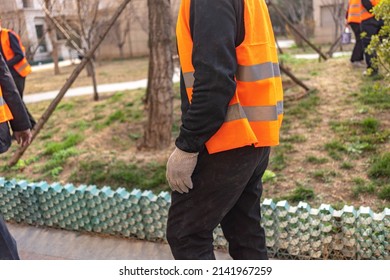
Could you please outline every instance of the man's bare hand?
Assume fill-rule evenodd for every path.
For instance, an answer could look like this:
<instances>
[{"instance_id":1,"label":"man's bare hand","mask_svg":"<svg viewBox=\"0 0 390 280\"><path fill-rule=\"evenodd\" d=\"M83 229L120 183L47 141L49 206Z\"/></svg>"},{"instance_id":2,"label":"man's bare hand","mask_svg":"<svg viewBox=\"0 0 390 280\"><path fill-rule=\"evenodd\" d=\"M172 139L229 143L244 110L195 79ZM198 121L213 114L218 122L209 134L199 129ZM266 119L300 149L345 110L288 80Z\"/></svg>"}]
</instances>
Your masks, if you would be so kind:
<instances>
[{"instance_id":1,"label":"man's bare hand","mask_svg":"<svg viewBox=\"0 0 390 280\"><path fill-rule=\"evenodd\" d=\"M17 142L19 144L23 147L30 144L32 139L32 134L30 129L26 129L28 130L20 131L14 131L14 135Z\"/></svg>"}]
</instances>

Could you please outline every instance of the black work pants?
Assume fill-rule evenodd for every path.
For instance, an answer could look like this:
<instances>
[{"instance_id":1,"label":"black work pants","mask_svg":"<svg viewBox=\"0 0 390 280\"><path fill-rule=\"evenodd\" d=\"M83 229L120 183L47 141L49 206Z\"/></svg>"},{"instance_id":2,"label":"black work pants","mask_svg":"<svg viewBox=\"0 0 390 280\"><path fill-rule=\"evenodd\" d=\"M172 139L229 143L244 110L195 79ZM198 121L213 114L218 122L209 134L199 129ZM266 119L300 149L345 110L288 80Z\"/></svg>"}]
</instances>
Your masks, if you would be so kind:
<instances>
[{"instance_id":1,"label":"black work pants","mask_svg":"<svg viewBox=\"0 0 390 280\"><path fill-rule=\"evenodd\" d=\"M19 92L21 98L23 101L23 96L25 85L25 80L26 78L21 76L17 73L13 71L14 72L11 72L16 86ZM24 105L26 110L32 126L33 129L36 124L36 121L29 111L28 110L26 105L25 104ZM23 102L24 103L24 100Z\"/></svg>"},{"instance_id":2,"label":"black work pants","mask_svg":"<svg viewBox=\"0 0 390 280\"><path fill-rule=\"evenodd\" d=\"M367 34L362 38L364 49L366 50L371 41L372 36L378 34L379 31L383 25L383 21L379 21L374 18L370 18L361 22L361 30ZM377 67L372 64L372 59L376 57L376 53L374 52L373 54L369 54L365 51L365 56L367 67L373 69L374 74L378 71Z\"/></svg>"},{"instance_id":3,"label":"black work pants","mask_svg":"<svg viewBox=\"0 0 390 280\"><path fill-rule=\"evenodd\" d=\"M20 259L18 254L16 242L10 233L3 219L0 214L0 260L18 260Z\"/></svg>"},{"instance_id":4,"label":"black work pants","mask_svg":"<svg viewBox=\"0 0 390 280\"><path fill-rule=\"evenodd\" d=\"M172 193L172 201L168 216L167 237L174 259L215 259L213 244L213 231L220 223L226 239L229 243L229 253L233 259L267 259L267 253L264 230L260 225L260 199L262 192L262 183L261 179L267 167L270 151L270 147L257 148L250 146L209 155L206 150L199 154L197 164L192 176L193 184L193 189L186 194Z\"/></svg>"},{"instance_id":5,"label":"black work pants","mask_svg":"<svg viewBox=\"0 0 390 280\"><path fill-rule=\"evenodd\" d=\"M359 23L355 23L351 22L349 24L354 34L355 38L356 41L353 49L352 54L350 61L353 62L358 62L363 60L364 58L364 51L363 44L361 36L361 28Z\"/></svg>"}]
</instances>

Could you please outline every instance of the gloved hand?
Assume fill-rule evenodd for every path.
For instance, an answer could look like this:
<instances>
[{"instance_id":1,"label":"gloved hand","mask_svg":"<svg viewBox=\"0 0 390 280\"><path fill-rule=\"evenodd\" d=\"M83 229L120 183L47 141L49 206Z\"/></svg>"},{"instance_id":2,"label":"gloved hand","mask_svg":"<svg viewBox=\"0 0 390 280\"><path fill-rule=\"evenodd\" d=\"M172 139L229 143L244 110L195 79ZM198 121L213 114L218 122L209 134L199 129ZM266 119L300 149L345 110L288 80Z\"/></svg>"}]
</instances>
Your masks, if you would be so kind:
<instances>
[{"instance_id":1,"label":"gloved hand","mask_svg":"<svg viewBox=\"0 0 390 280\"><path fill-rule=\"evenodd\" d=\"M23 147L30 144L32 139L32 134L30 129L26 129L28 130L20 131L14 131L14 135L17 142L19 144Z\"/></svg>"},{"instance_id":2,"label":"gloved hand","mask_svg":"<svg viewBox=\"0 0 390 280\"><path fill-rule=\"evenodd\" d=\"M191 178L193 172L197 163L198 155L200 153L191 153L185 152L177 148L176 147L170 156L167 163L166 173L166 177L170 186L172 190L181 193L187 193L193 188L193 184Z\"/></svg>"}]
</instances>

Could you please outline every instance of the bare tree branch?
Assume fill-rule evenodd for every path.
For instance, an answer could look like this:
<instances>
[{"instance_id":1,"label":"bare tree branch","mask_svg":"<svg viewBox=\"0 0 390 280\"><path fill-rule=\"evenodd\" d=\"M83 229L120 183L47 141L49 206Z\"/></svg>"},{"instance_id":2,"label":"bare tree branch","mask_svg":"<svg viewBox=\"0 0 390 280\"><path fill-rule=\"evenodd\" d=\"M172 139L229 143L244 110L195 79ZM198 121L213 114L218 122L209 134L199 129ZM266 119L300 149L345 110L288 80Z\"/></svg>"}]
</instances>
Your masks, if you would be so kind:
<instances>
[{"instance_id":1,"label":"bare tree branch","mask_svg":"<svg viewBox=\"0 0 390 280\"><path fill-rule=\"evenodd\" d=\"M9 162L9 166L15 165L37 136L60 102L69 88L70 88L73 83L92 57L114 24L117 19L120 15L126 6L131 0L124 0L118 8L112 17L107 26L104 30L99 36L97 40L92 47L85 56L81 62L74 70L61 89L56 97L51 103L42 116L34 128L32 136L32 140L30 144L19 148Z\"/></svg>"}]
</instances>

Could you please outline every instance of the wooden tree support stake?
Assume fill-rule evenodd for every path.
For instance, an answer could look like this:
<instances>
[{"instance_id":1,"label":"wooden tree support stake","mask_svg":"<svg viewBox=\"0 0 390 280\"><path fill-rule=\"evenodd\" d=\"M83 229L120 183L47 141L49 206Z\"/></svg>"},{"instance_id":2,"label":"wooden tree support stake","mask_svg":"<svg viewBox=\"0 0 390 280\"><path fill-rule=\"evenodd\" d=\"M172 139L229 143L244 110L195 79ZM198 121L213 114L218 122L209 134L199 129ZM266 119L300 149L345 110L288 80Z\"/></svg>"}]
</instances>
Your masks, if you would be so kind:
<instances>
[{"instance_id":1,"label":"wooden tree support stake","mask_svg":"<svg viewBox=\"0 0 390 280\"><path fill-rule=\"evenodd\" d=\"M281 65L279 65L282 72L284 73L292 80L297 84L303 88L307 91L308 91L311 89L307 86L299 79L288 70Z\"/></svg>"},{"instance_id":2,"label":"wooden tree support stake","mask_svg":"<svg viewBox=\"0 0 390 280\"><path fill-rule=\"evenodd\" d=\"M90 59L94 54L112 27L127 5L132 0L124 0L122 4L118 8L112 17L103 33L101 33L96 43L92 47L89 52L85 55L81 62L74 70L55 98L43 114L36 125L32 133L32 143L36 137L41 130L44 125L48 120L60 102L69 88L71 87L73 83L77 78L80 73L89 62ZM9 166L14 166L19 160L30 145L19 148L9 162Z\"/></svg>"},{"instance_id":3,"label":"wooden tree support stake","mask_svg":"<svg viewBox=\"0 0 390 280\"><path fill-rule=\"evenodd\" d=\"M271 2L271 0L268 0L267 2L270 7L271 5L278 14L289 26L296 34L300 37L311 47L325 60L329 59L328 58L325 54L323 54L319 48L318 48L313 44L296 28L276 5Z\"/></svg>"}]
</instances>

